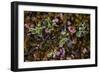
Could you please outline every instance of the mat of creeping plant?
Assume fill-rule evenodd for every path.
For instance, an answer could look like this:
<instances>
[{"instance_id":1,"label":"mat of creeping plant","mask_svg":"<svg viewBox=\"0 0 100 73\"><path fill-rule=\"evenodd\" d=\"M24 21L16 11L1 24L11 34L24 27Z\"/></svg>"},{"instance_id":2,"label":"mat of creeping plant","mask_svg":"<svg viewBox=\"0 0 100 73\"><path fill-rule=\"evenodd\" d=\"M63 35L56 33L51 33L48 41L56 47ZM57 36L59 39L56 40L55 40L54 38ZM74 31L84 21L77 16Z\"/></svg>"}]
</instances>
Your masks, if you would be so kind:
<instances>
[{"instance_id":1,"label":"mat of creeping plant","mask_svg":"<svg viewBox=\"0 0 100 73\"><path fill-rule=\"evenodd\" d=\"M40 61L60 60L67 60L84 59L89 59L90 57L90 24L90 16L89 14L73 13L65 13L43 12L25 11L24 12L24 60L25 62Z\"/></svg>"}]
</instances>

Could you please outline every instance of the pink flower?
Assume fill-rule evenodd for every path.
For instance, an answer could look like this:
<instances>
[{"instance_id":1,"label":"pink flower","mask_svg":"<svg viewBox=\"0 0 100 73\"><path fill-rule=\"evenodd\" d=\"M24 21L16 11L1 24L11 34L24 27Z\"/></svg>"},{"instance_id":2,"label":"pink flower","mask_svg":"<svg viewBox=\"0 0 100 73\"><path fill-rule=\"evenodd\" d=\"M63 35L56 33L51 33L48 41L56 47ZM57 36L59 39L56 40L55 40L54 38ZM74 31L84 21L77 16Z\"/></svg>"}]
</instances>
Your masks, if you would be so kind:
<instances>
[{"instance_id":1,"label":"pink flower","mask_svg":"<svg viewBox=\"0 0 100 73\"><path fill-rule=\"evenodd\" d=\"M24 26L29 29L29 24L25 24Z\"/></svg>"},{"instance_id":2,"label":"pink flower","mask_svg":"<svg viewBox=\"0 0 100 73\"><path fill-rule=\"evenodd\" d=\"M69 26L68 29L71 33L75 33L76 32L75 27Z\"/></svg>"},{"instance_id":3,"label":"pink flower","mask_svg":"<svg viewBox=\"0 0 100 73\"><path fill-rule=\"evenodd\" d=\"M56 23L60 20L56 18L54 19L53 20L53 21L51 22Z\"/></svg>"}]
</instances>

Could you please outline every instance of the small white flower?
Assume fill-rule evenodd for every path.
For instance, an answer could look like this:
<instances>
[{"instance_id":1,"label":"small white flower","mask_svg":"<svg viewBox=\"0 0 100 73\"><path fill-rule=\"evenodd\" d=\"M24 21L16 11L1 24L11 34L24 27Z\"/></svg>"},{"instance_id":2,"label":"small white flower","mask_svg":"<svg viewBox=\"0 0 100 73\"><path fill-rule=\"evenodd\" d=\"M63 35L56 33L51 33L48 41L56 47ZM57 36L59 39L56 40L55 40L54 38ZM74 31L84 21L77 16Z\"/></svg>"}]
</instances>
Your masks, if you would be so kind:
<instances>
[{"instance_id":1,"label":"small white flower","mask_svg":"<svg viewBox=\"0 0 100 73\"><path fill-rule=\"evenodd\" d=\"M87 51L87 49L85 48L81 51L85 54Z\"/></svg>"}]
</instances>

